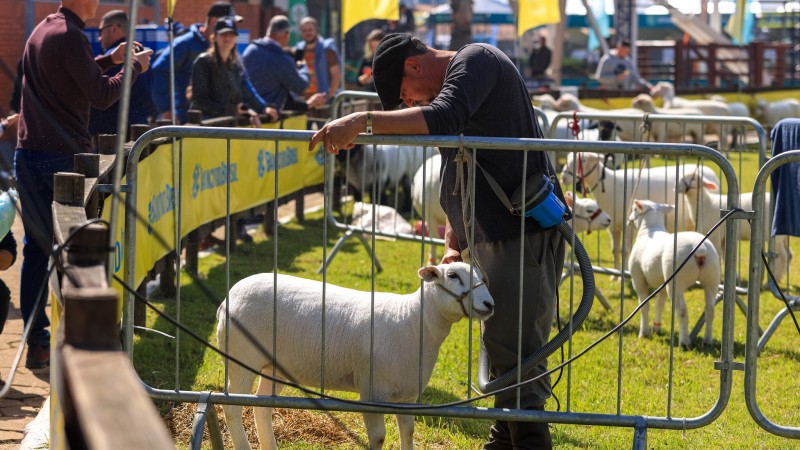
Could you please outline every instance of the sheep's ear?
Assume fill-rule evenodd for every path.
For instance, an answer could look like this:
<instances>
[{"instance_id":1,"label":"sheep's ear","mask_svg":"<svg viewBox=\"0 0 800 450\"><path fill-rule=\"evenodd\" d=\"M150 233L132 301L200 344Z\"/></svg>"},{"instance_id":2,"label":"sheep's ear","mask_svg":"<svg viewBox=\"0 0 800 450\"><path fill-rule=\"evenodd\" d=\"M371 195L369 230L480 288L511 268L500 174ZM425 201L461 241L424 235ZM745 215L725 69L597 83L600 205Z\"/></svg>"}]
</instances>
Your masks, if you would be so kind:
<instances>
[{"instance_id":1,"label":"sheep's ear","mask_svg":"<svg viewBox=\"0 0 800 450\"><path fill-rule=\"evenodd\" d=\"M658 204L657 207L658 210L667 214L673 211L674 210L674 206L673 205L665 204Z\"/></svg>"},{"instance_id":2,"label":"sheep's ear","mask_svg":"<svg viewBox=\"0 0 800 450\"><path fill-rule=\"evenodd\" d=\"M640 210L644 209L643 208L642 202L640 200L636 199L633 200L633 205L635 209Z\"/></svg>"},{"instance_id":3,"label":"sheep's ear","mask_svg":"<svg viewBox=\"0 0 800 450\"><path fill-rule=\"evenodd\" d=\"M704 177L702 181L705 188L712 191L717 191L719 188L717 184L711 180L708 180L710 179Z\"/></svg>"},{"instance_id":4,"label":"sheep's ear","mask_svg":"<svg viewBox=\"0 0 800 450\"><path fill-rule=\"evenodd\" d=\"M564 193L566 204L570 207L574 206L573 205L573 195L572 191L567 191Z\"/></svg>"},{"instance_id":5,"label":"sheep's ear","mask_svg":"<svg viewBox=\"0 0 800 450\"><path fill-rule=\"evenodd\" d=\"M441 277L441 272L438 266L427 266L420 269L419 268L418 275L424 282L429 282Z\"/></svg>"}]
</instances>

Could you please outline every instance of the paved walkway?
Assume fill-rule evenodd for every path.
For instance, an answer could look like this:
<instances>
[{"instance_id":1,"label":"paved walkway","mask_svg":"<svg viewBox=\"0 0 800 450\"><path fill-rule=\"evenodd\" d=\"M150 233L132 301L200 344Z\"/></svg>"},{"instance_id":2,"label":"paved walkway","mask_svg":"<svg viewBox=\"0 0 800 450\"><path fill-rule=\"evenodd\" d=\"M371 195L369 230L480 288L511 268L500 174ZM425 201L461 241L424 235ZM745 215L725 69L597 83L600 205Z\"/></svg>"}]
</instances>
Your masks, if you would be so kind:
<instances>
[{"instance_id":1,"label":"paved walkway","mask_svg":"<svg viewBox=\"0 0 800 450\"><path fill-rule=\"evenodd\" d=\"M11 389L5 398L0 399L0 450L16 449L20 443L25 425L34 419L42 406L50 390L49 375L35 375L23 367L25 354L23 353L20 367L14 377ZM12 292L12 302L8 318L3 332L0 336L0 376L4 380L8 378L11 365L16 354L20 343L23 327L19 305L19 272L21 267L22 253L22 241L23 233L21 220L18 216L12 229L18 244L18 257L16 262L8 271L0 272L0 276Z\"/></svg>"}]
</instances>

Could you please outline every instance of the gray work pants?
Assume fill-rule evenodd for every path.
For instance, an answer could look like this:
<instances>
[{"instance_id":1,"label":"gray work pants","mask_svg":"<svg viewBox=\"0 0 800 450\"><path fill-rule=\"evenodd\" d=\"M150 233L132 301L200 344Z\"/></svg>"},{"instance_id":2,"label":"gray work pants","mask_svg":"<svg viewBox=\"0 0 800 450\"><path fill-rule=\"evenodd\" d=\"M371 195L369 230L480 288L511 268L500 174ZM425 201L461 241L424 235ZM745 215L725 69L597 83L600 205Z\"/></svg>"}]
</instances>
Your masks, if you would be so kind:
<instances>
[{"instance_id":1,"label":"gray work pants","mask_svg":"<svg viewBox=\"0 0 800 450\"><path fill-rule=\"evenodd\" d=\"M540 348L548 341L555 312L557 290L563 266L565 242L557 228L544 231L526 233L522 242L519 237L501 241L475 244L472 256L486 277L489 290L495 300L495 314L484 323L483 338L490 364L490 372L493 378L517 367L521 316L521 350L522 360ZM549 377L544 377L522 387L520 391L520 408L541 407L551 394ZM495 407L517 408L517 390L511 390L495 396ZM519 286L520 273L523 280L523 295L520 303ZM520 272L520 249L524 255L524 264ZM540 371L546 371L546 361L539 365Z\"/></svg>"}]
</instances>

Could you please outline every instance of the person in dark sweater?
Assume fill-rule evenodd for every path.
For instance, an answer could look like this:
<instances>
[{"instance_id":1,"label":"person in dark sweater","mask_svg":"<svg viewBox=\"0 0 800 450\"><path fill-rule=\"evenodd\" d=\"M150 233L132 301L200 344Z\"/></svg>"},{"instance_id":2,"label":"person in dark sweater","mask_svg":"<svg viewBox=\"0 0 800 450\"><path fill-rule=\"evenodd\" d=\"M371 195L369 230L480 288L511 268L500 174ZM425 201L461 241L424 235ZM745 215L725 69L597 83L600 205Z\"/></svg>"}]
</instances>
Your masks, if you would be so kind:
<instances>
[{"instance_id":1,"label":"person in dark sweater","mask_svg":"<svg viewBox=\"0 0 800 450\"><path fill-rule=\"evenodd\" d=\"M278 113L273 104L269 105L259 96L245 72L235 47L238 34L234 20L222 19L217 22L212 40L213 47L196 58L192 71L192 98L191 109L202 110L204 118L249 114L253 125L260 126L259 113L265 113L272 122L278 120Z\"/></svg>"},{"instance_id":2,"label":"person in dark sweater","mask_svg":"<svg viewBox=\"0 0 800 450\"><path fill-rule=\"evenodd\" d=\"M83 32L85 21L95 16L98 1L74 0L62 0L61 6L56 13L49 15L36 27L26 43L22 61L23 73L22 97L15 155L15 166L19 196L24 209L23 220L25 234L21 274L20 301L24 323L34 320L28 340L26 367L32 370L46 370L49 365L49 322L43 311L48 292L46 288L48 259L54 240L51 205L53 200L53 174L60 171L72 171L75 153L92 153L92 144L88 129L90 106L106 108L118 100L122 91L123 70L112 77L103 76L103 71L123 62L127 44L122 44L109 54L94 58L88 40ZM133 53L133 79L148 69L151 49ZM33 311L37 299L41 299L39 311Z\"/></svg>"},{"instance_id":3,"label":"person in dark sweater","mask_svg":"<svg viewBox=\"0 0 800 450\"><path fill-rule=\"evenodd\" d=\"M520 217L509 212L479 170L474 179L476 186L473 199L469 193L468 160L474 157L480 166L495 179L509 198L522 183L522 178L542 174L551 177L557 196L563 201L563 195L552 165L544 152L527 152L527 168L523 163L524 152L477 149L473 152L440 148L442 159L440 200L447 217L443 263L459 261L464 250L469 249L472 260L483 272L496 305L495 314L485 325L483 340L489 356L491 374L496 377L516 367L518 351L524 359L547 343L555 311L556 294L564 258L564 240L555 228L543 229L531 219L525 219L523 238ZM353 141L359 133L455 135L521 138L542 138L543 134L536 121L524 80L510 59L497 48L483 44L468 44L457 52L436 50L407 34L394 34L384 37L376 51L373 67L375 83L384 111L355 113L330 122L314 135L309 145L310 152L321 143L326 151L334 154L353 147ZM544 423L497 421L492 428L486 448L548 448L552 446L548 425ZM521 386L519 401L522 409L542 409L551 392L548 377ZM516 390L495 395L495 407L517 408ZM526 262L519 267L521 251ZM524 280L523 293L519 292L520 280ZM475 218L468 219L474 205ZM404 102L408 108L395 111ZM516 344L521 333L522 348ZM546 370L543 362L538 369ZM469 241L474 230L474 242Z\"/></svg>"}]
</instances>

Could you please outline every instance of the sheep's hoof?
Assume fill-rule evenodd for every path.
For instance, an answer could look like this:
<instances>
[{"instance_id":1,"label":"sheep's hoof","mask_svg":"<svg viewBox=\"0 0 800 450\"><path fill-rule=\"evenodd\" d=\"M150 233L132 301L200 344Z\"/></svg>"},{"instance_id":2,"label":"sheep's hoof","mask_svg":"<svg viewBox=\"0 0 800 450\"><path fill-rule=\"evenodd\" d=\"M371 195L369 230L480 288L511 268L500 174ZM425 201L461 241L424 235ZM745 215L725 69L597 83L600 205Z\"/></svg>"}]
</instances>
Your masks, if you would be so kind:
<instances>
[{"instance_id":1,"label":"sheep's hoof","mask_svg":"<svg viewBox=\"0 0 800 450\"><path fill-rule=\"evenodd\" d=\"M693 349L693 347L691 343L682 343L684 342L680 343L680 347L685 351L689 351Z\"/></svg>"},{"instance_id":2,"label":"sheep's hoof","mask_svg":"<svg viewBox=\"0 0 800 450\"><path fill-rule=\"evenodd\" d=\"M713 347L714 343L713 339L708 340L704 339L702 344L705 348L709 348Z\"/></svg>"},{"instance_id":3,"label":"sheep's hoof","mask_svg":"<svg viewBox=\"0 0 800 450\"><path fill-rule=\"evenodd\" d=\"M651 330L649 329L645 330L640 330L638 337L641 338L647 338L651 337Z\"/></svg>"},{"instance_id":4,"label":"sheep's hoof","mask_svg":"<svg viewBox=\"0 0 800 450\"><path fill-rule=\"evenodd\" d=\"M663 334L662 333L662 327L660 326L653 326L653 332L659 335Z\"/></svg>"}]
</instances>

